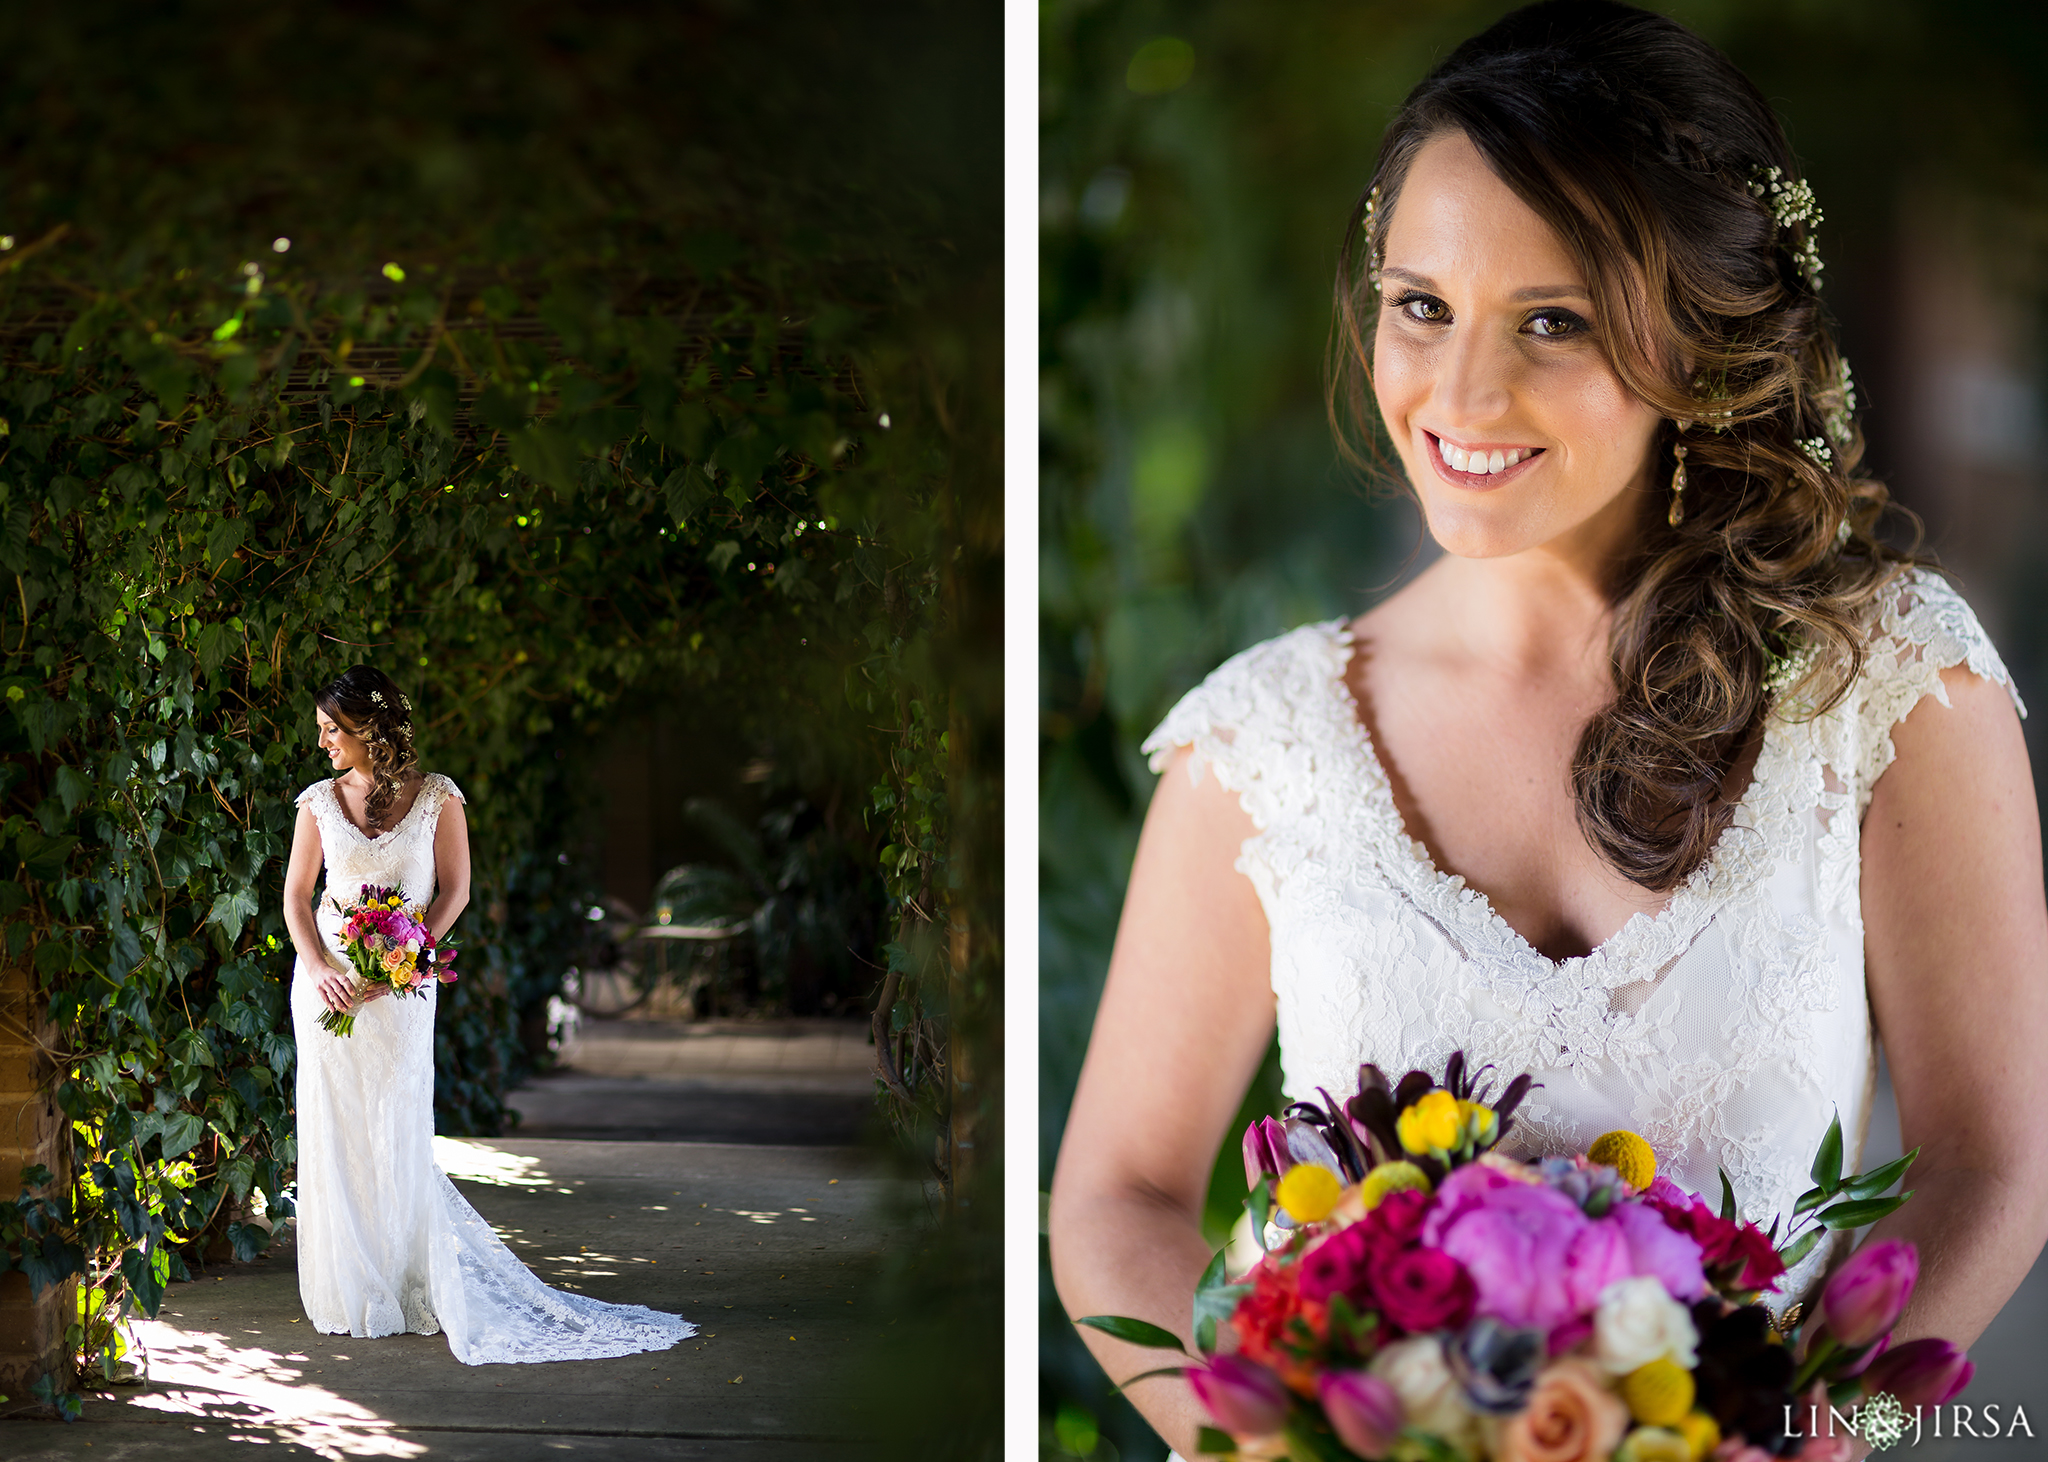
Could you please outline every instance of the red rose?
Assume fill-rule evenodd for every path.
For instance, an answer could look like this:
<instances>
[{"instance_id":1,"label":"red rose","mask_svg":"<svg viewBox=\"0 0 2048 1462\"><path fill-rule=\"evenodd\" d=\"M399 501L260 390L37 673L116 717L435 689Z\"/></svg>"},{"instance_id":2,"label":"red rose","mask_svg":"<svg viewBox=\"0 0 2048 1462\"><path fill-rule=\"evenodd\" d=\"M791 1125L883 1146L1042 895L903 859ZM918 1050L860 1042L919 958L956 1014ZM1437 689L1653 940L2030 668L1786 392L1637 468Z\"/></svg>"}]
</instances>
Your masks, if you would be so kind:
<instances>
[{"instance_id":1,"label":"red rose","mask_svg":"<svg viewBox=\"0 0 2048 1462\"><path fill-rule=\"evenodd\" d=\"M1391 1251L1407 1247L1417 1238L1430 1202L1430 1196L1415 1190L1400 1190L1388 1195L1355 1228L1365 1229L1374 1248Z\"/></svg>"},{"instance_id":2,"label":"red rose","mask_svg":"<svg viewBox=\"0 0 2048 1462\"><path fill-rule=\"evenodd\" d=\"M1761 1289L1785 1271L1768 1236L1747 1221L1723 1219L1700 1198L1672 1187L1667 1194L1654 1187L1645 1194L1646 1200L1657 1208L1671 1227L1693 1239L1700 1247L1703 1266L1710 1271L1737 1263L1743 1266L1738 1282L1747 1289ZM1676 1194L1690 1200L1681 1206L1670 1194Z\"/></svg>"},{"instance_id":3,"label":"red rose","mask_svg":"<svg viewBox=\"0 0 2048 1462\"><path fill-rule=\"evenodd\" d=\"M1416 1245L1385 1257L1372 1274L1373 1291L1383 1315L1395 1325L1411 1333L1463 1326L1472 1314L1476 1301L1476 1287L1462 1264L1448 1253Z\"/></svg>"},{"instance_id":4,"label":"red rose","mask_svg":"<svg viewBox=\"0 0 2048 1462\"><path fill-rule=\"evenodd\" d=\"M1342 1293L1357 1301L1367 1293L1366 1273L1371 1252L1370 1235L1363 1231L1363 1225L1354 1225L1321 1242L1300 1261L1299 1289L1303 1299L1326 1302L1333 1293Z\"/></svg>"}]
</instances>

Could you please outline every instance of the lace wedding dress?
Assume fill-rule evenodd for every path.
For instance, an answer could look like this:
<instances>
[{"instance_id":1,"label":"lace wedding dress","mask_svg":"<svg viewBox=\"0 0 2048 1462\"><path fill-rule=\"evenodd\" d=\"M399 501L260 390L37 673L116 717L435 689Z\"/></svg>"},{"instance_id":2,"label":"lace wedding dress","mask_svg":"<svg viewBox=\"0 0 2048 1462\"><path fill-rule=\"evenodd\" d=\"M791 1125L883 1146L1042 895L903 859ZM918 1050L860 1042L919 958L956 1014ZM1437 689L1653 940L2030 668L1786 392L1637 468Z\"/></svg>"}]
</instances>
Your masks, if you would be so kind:
<instances>
[{"instance_id":1,"label":"lace wedding dress","mask_svg":"<svg viewBox=\"0 0 2048 1462\"><path fill-rule=\"evenodd\" d=\"M456 1359L466 1364L604 1358L667 1348L696 1330L679 1317L634 1305L614 1305L547 1287L511 1252L455 1188L432 1158L435 996L384 997L360 1007L352 1036L338 1037L321 1028L317 973L298 961L290 999L297 1044L298 1269L303 1307L321 1332L374 1338L401 1332L445 1333ZM350 901L365 883L393 887L410 903L429 904L434 888L434 835L442 806L461 795L452 780L433 773L400 823L374 839L362 833L340 808L331 779L309 786L296 800L316 814L326 872L316 922L329 950L345 965L331 894Z\"/></svg>"},{"instance_id":2,"label":"lace wedding dress","mask_svg":"<svg viewBox=\"0 0 2048 1462\"><path fill-rule=\"evenodd\" d=\"M1210 766L1256 825L1235 866L1253 881L1271 927L1271 969L1287 1100L1355 1091L1359 1064L1370 1060L1394 1078L1413 1067L1439 1074L1452 1050L1499 1068L1498 1084L1525 1070L1541 1083L1523 1102L1502 1151L1526 1157L1580 1151L1616 1127L1641 1133L1672 1180L1719 1205L1718 1167L1726 1169L1743 1216L1767 1225L1809 1186L1808 1164L1833 1115L1840 1112L1850 1172L1862 1151L1876 1079L1873 1034L1864 981L1859 832L1875 783L1894 757L1890 731L1926 694L1948 703L1939 673L1958 664L2013 691L2007 672L1968 606L1939 577L1915 570L1882 597L1871 632L1869 662L1844 702L1816 719L1769 718L1751 786L1709 858L1654 916L1639 913L1589 955L1554 962L1533 949L1461 878L1443 873L1404 826L1345 677L1353 651L1346 621L1309 625L1240 653L1184 698L1144 745L1157 772L1175 746L1193 745L1192 774ZM1771 1305L1781 1310L1826 1269L1832 1235L1785 1277Z\"/></svg>"}]
</instances>

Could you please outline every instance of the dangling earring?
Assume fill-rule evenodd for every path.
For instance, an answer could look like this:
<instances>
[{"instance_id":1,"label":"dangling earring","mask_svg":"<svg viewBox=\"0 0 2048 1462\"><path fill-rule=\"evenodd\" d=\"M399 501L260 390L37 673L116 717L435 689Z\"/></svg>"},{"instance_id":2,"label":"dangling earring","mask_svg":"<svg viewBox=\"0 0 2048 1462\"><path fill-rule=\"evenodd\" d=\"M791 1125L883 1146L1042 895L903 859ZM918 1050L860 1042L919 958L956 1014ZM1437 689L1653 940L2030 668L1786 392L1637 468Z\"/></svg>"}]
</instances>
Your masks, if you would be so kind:
<instances>
[{"instance_id":1,"label":"dangling earring","mask_svg":"<svg viewBox=\"0 0 2048 1462\"><path fill-rule=\"evenodd\" d=\"M1683 494L1687 485L1685 462L1688 448L1681 442L1673 443L1676 464L1671 480L1672 497L1667 517L1668 524L1673 528L1679 527L1684 518Z\"/></svg>"}]
</instances>

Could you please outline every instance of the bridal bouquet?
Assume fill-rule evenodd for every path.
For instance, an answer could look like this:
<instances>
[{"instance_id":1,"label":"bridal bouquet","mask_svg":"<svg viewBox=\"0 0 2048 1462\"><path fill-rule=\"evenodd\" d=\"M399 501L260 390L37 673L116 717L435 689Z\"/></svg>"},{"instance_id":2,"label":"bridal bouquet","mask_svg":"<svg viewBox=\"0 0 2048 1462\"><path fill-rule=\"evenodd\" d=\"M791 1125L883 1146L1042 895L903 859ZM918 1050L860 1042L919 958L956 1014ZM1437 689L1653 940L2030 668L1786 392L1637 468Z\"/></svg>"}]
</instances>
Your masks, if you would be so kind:
<instances>
[{"instance_id":1,"label":"bridal bouquet","mask_svg":"<svg viewBox=\"0 0 2048 1462\"><path fill-rule=\"evenodd\" d=\"M1246 1130L1247 1208L1265 1254L1234 1282L1219 1251L1194 1296L1197 1358L1146 1375L1183 1374L1215 1424L1200 1433L1204 1454L1304 1462L1470 1462L1767 1462L1772 1456L1839 1462L1857 1434L1883 1446L1915 1405L1943 1403L1966 1386L1974 1367L1946 1340L1888 1344L1918 1275L1914 1246L1893 1240L1864 1245L1829 1280L1808 1333L1795 1338L1796 1308L1778 1321L1758 1299L1829 1230L1863 1226L1911 1196L1883 1197L1916 1153L1866 1175L1843 1176L1840 1121L1829 1128L1783 1240L1740 1219L1725 1172L1719 1211L1656 1173L1654 1152L1635 1132L1606 1133L1584 1154L1525 1163L1494 1151L1532 1080L1518 1076L1490 1106L1456 1053L1441 1084L1417 1070L1393 1086L1370 1064L1349 1102L1301 1103ZM1183 1350L1170 1331L1129 1317L1093 1316L1079 1321L1136 1344Z\"/></svg>"},{"instance_id":2,"label":"bridal bouquet","mask_svg":"<svg viewBox=\"0 0 2048 1462\"><path fill-rule=\"evenodd\" d=\"M428 981L454 982L454 941L436 941L425 922L425 909L407 906L397 890L365 884L352 905L331 899L332 906L342 915L341 940L360 982L357 1002L374 987L385 986L397 995L424 994ZM355 1006L346 1011L326 1011L320 1018L321 1027L341 1037L354 1032Z\"/></svg>"}]
</instances>

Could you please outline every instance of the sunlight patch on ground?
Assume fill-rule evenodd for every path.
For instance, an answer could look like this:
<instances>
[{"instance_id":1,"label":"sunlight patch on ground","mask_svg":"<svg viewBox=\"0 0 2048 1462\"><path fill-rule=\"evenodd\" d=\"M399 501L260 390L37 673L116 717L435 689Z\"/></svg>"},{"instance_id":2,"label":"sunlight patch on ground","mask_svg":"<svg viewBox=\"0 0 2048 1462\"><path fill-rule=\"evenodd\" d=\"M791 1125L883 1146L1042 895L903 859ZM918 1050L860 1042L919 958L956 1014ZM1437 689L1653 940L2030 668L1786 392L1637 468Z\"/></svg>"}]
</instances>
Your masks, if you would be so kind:
<instances>
[{"instance_id":1,"label":"sunlight patch on ground","mask_svg":"<svg viewBox=\"0 0 2048 1462\"><path fill-rule=\"evenodd\" d=\"M538 1158L503 1152L477 1140L437 1136L433 1137L433 1152L436 1161L449 1177L501 1186L547 1187L553 1184Z\"/></svg>"},{"instance_id":2,"label":"sunlight patch on ground","mask_svg":"<svg viewBox=\"0 0 2048 1462\"><path fill-rule=\"evenodd\" d=\"M304 1355L234 1345L220 1334L176 1329L163 1322L142 1321L135 1326L147 1360L149 1391L128 1402L128 1406L229 1426L228 1441L297 1443L330 1462L359 1458L413 1459L426 1455L428 1448L389 1433L390 1423L370 1410L308 1380ZM235 1427L262 1428L262 1433L239 1434Z\"/></svg>"}]
</instances>

